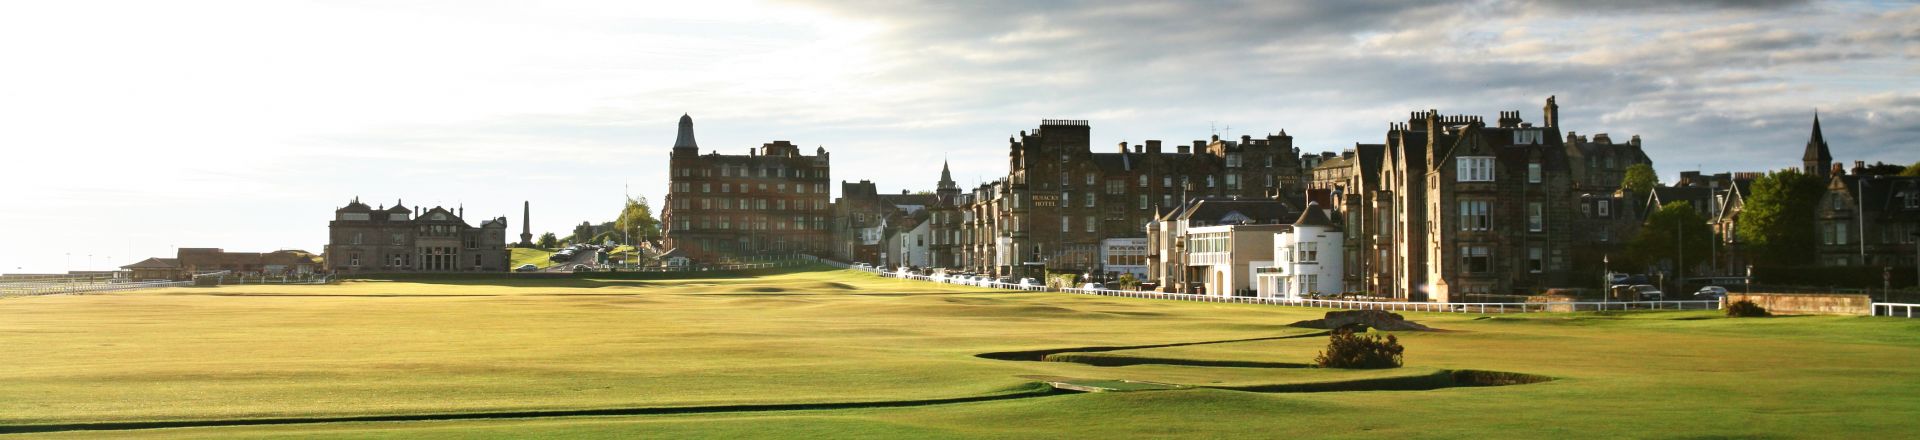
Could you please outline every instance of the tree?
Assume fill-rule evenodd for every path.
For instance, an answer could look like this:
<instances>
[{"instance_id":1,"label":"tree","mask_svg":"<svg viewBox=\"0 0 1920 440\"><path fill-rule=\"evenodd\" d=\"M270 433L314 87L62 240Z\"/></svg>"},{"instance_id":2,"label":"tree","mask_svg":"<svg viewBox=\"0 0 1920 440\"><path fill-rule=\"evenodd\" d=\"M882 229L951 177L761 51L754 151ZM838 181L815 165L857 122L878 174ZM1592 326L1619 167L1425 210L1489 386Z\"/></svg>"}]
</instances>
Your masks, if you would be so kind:
<instances>
[{"instance_id":1,"label":"tree","mask_svg":"<svg viewBox=\"0 0 1920 440\"><path fill-rule=\"evenodd\" d=\"M659 223L652 214L647 200L643 196L636 198L628 198L615 223L618 229L636 241L659 236Z\"/></svg>"},{"instance_id":2,"label":"tree","mask_svg":"<svg viewBox=\"0 0 1920 440\"><path fill-rule=\"evenodd\" d=\"M1629 166L1625 171L1621 184L1621 188L1628 189L1636 195L1643 196L1649 193L1652 188L1660 184L1657 174L1653 167L1649 164L1640 163Z\"/></svg>"},{"instance_id":3,"label":"tree","mask_svg":"<svg viewBox=\"0 0 1920 440\"><path fill-rule=\"evenodd\" d=\"M1750 249L1755 261L1765 264L1782 265L1804 264L1811 261L1816 243L1815 236L1815 208L1823 195L1827 182L1814 175L1804 174L1794 168L1770 173L1755 180L1751 185L1751 194L1737 219L1735 230L1737 235Z\"/></svg>"},{"instance_id":4,"label":"tree","mask_svg":"<svg viewBox=\"0 0 1920 440\"><path fill-rule=\"evenodd\" d=\"M558 247L558 237L553 232L546 232L541 235L537 241L537 246L544 249L553 249Z\"/></svg>"},{"instance_id":5,"label":"tree","mask_svg":"<svg viewBox=\"0 0 1920 440\"><path fill-rule=\"evenodd\" d=\"M1920 162L1915 162L1915 163L1907 167L1898 174L1901 176L1916 177L1920 177Z\"/></svg>"},{"instance_id":6,"label":"tree","mask_svg":"<svg viewBox=\"0 0 1920 440\"><path fill-rule=\"evenodd\" d=\"M1650 265L1662 262L1677 262L1682 271L1673 275L1683 275L1709 258L1714 241L1713 232L1704 218L1686 200L1666 204L1651 213L1637 235L1628 243L1627 252L1635 264Z\"/></svg>"}]
</instances>

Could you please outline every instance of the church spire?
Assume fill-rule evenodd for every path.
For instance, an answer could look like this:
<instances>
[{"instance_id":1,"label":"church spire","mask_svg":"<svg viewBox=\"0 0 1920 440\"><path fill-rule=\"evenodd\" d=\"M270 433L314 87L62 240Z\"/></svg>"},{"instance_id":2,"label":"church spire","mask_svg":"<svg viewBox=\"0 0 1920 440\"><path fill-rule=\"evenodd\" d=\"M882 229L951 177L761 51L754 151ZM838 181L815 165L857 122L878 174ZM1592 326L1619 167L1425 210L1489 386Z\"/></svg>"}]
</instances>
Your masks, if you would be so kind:
<instances>
[{"instance_id":1,"label":"church spire","mask_svg":"<svg viewBox=\"0 0 1920 440\"><path fill-rule=\"evenodd\" d=\"M1803 155L1803 170L1808 174L1823 177L1828 177L1833 159L1828 145L1823 136L1818 114L1816 109L1812 130Z\"/></svg>"}]
</instances>

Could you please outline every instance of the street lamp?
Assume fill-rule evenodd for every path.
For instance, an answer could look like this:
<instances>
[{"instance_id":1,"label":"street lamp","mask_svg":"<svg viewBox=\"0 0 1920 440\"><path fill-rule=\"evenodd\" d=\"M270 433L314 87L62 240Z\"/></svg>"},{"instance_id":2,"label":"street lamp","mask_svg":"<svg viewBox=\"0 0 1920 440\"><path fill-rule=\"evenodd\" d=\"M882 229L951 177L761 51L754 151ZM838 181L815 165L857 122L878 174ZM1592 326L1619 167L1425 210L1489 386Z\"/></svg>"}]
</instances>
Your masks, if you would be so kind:
<instances>
[{"instance_id":1,"label":"street lamp","mask_svg":"<svg viewBox=\"0 0 1920 440\"><path fill-rule=\"evenodd\" d=\"M1601 291L1603 302L1608 302L1610 295L1611 280L1610 261L1610 254L1603 254L1603 287Z\"/></svg>"}]
</instances>

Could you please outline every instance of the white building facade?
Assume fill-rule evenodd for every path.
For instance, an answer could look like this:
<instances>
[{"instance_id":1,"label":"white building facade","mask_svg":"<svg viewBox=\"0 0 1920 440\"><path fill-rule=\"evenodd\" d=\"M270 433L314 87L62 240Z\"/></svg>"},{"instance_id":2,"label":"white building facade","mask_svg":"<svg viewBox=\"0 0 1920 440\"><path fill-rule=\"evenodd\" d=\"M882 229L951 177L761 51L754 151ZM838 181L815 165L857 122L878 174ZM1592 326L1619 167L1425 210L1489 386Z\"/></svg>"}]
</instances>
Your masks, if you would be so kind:
<instances>
[{"instance_id":1,"label":"white building facade","mask_svg":"<svg viewBox=\"0 0 1920 440\"><path fill-rule=\"evenodd\" d=\"M1147 261L1148 249L1147 238L1143 237L1135 238L1110 238L1102 241L1100 257L1102 262L1102 270L1112 276L1117 276L1121 274L1131 274L1135 280L1145 280L1148 269Z\"/></svg>"},{"instance_id":2,"label":"white building facade","mask_svg":"<svg viewBox=\"0 0 1920 440\"><path fill-rule=\"evenodd\" d=\"M1257 296L1276 298L1298 299L1321 295L1341 294L1345 291L1343 279L1343 231L1332 223L1324 210L1316 204L1309 204L1299 220L1288 230L1273 235L1272 248L1272 262L1270 266L1257 269Z\"/></svg>"},{"instance_id":3,"label":"white building facade","mask_svg":"<svg viewBox=\"0 0 1920 440\"><path fill-rule=\"evenodd\" d=\"M1216 296L1255 296L1255 270L1273 264L1273 241L1276 233L1288 229L1289 225L1253 224L1189 227L1185 231L1186 266L1193 279L1203 285L1204 294Z\"/></svg>"}]
</instances>

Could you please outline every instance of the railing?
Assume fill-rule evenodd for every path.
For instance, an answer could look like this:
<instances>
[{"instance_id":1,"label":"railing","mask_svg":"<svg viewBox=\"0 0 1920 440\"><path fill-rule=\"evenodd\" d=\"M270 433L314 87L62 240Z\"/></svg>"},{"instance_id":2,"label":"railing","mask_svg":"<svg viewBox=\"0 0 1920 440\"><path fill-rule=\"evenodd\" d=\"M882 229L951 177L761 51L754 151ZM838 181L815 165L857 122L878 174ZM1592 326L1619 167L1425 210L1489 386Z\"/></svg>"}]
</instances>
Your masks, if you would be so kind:
<instances>
[{"instance_id":1,"label":"railing","mask_svg":"<svg viewBox=\"0 0 1920 440\"><path fill-rule=\"evenodd\" d=\"M57 280L43 281L0 283L0 297L49 295L60 294L78 294L98 292L170 287L190 286L193 282L185 281L106 282L63 281Z\"/></svg>"},{"instance_id":2,"label":"railing","mask_svg":"<svg viewBox=\"0 0 1920 440\"><path fill-rule=\"evenodd\" d=\"M1904 303L1872 303L1872 312L1874 316L1885 316L1911 318L1915 318L1915 309L1920 308L1920 304Z\"/></svg>"},{"instance_id":3,"label":"railing","mask_svg":"<svg viewBox=\"0 0 1920 440\"><path fill-rule=\"evenodd\" d=\"M1297 298L1283 298L1207 295L1102 289L1064 288L1055 289L1043 285L1008 283L967 278L921 275L856 266L851 268L891 278L918 280L1014 290L1056 292L1143 299L1175 300L1218 303L1256 304L1357 310L1410 311L1426 312L1492 314L1511 313L1652 310L1715 310L1721 307L1718 300L1602 302L1483 303L1454 303L1367 301Z\"/></svg>"}]
</instances>

